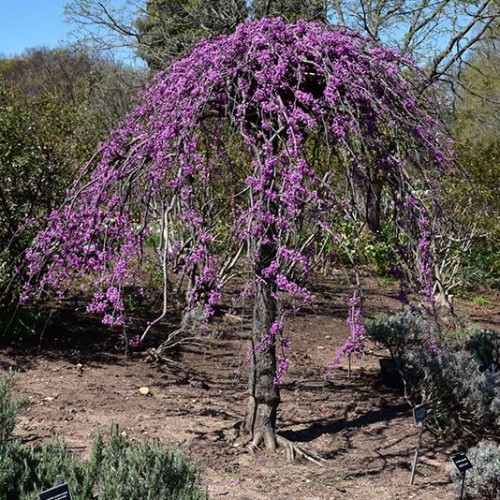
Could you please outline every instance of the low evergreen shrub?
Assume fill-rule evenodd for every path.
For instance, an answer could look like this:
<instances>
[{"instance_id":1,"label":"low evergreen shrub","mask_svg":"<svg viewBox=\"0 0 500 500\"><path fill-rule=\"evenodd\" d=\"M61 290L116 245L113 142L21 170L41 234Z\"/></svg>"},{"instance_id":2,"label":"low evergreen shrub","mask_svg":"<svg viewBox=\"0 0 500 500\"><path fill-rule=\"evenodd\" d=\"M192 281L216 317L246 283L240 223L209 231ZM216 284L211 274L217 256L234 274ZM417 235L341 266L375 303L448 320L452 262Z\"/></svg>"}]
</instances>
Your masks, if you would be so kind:
<instances>
[{"instance_id":1,"label":"low evergreen shrub","mask_svg":"<svg viewBox=\"0 0 500 500\"><path fill-rule=\"evenodd\" d=\"M430 428L436 431L466 434L477 441L482 437L500 435L500 372L495 371L492 366L482 371L474 358L458 348L447 348L437 352L421 351L409 357L405 367L405 377L410 394L414 402L426 402L430 408L430 417L427 421Z\"/></svg>"},{"instance_id":2,"label":"low evergreen shrub","mask_svg":"<svg viewBox=\"0 0 500 500\"><path fill-rule=\"evenodd\" d=\"M26 401L13 402L11 395L13 379L10 375L0 379L0 500L34 500L39 492L65 482L69 484L74 500L207 500L207 493L200 488L199 468L189 463L183 453L177 450L170 450L158 441L146 441L135 444L127 441L117 426L112 427L109 437L105 441L100 433L96 433L92 445L89 460L78 462L62 439L55 439L39 448L21 446L20 441L12 438L17 413Z\"/></svg>"},{"instance_id":3,"label":"low evergreen shrub","mask_svg":"<svg viewBox=\"0 0 500 500\"><path fill-rule=\"evenodd\" d=\"M500 500L500 444L481 442L478 446L470 449L466 454L474 467L467 471L465 480L464 495L464 499L475 500L479 499L490 500ZM455 484L456 489L460 491L462 480L462 476L455 469L452 473L452 478Z\"/></svg>"},{"instance_id":4,"label":"low evergreen shrub","mask_svg":"<svg viewBox=\"0 0 500 500\"><path fill-rule=\"evenodd\" d=\"M416 308L406 307L402 307L391 315L381 313L374 318L365 322L365 329L367 337L380 346L388 350L392 358L404 358L410 353L421 348L424 341L428 336L430 329L429 324Z\"/></svg>"}]
</instances>

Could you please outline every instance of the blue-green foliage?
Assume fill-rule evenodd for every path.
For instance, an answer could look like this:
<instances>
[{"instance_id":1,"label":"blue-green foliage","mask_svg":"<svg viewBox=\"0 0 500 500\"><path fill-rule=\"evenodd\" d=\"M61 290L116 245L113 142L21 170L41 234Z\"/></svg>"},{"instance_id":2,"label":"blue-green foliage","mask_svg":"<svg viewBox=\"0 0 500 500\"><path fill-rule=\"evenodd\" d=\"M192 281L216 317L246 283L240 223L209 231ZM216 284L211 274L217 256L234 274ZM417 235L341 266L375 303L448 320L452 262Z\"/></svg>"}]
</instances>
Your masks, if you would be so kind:
<instances>
[{"instance_id":1,"label":"blue-green foliage","mask_svg":"<svg viewBox=\"0 0 500 500\"><path fill-rule=\"evenodd\" d=\"M438 431L459 433L477 437L484 436L494 436L500 434L500 372L491 367L482 370L474 358L466 352L455 347L442 349L436 353L421 351L410 358L405 367L407 380L412 389L413 397L427 402L432 410L428 425Z\"/></svg>"},{"instance_id":2,"label":"blue-green foliage","mask_svg":"<svg viewBox=\"0 0 500 500\"><path fill-rule=\"evenodd\" d=\"M409 307L400 307L393 315L388 315L383 313L378 315L372 320L365 321L365 328L367 336L373 341L388 350L393 358L404 358L410 353L422 347L426 335L429 331L429 324L418 312L413 310Z\"/></svg>"}]
</instances>

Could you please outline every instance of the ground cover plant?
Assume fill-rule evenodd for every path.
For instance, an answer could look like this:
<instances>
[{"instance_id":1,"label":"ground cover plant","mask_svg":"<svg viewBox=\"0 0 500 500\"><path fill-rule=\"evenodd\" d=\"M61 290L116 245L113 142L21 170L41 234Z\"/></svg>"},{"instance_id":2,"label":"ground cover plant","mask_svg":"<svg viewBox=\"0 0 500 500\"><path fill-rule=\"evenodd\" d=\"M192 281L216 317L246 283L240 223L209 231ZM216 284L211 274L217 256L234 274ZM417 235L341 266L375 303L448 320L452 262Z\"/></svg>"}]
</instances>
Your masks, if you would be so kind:
<instances>
[{"instance_id":1,"label":"ground cover plant","mask_svg":"<svg viewBox=\"0 0 500 500\"><path fill-rule=\"evenodd\" d=\"M291 26L276 18L244 23L231 35L201 42L191 53L157 75L123 128L114 132L68 194L66 203L47 217L47 229L37 235L35 244L27 253L29 280L24 289L23 300L44 290L61 293L78 283L92 297L86 312L102 314L104 325L126 327L126 299L146 260L164 277L164 317L168 309L169 272L187 279L187 309L201 303L205 320L211 318L237 262L247 281L242 300L254 300L248 407L242 428L250 435L250 450L262 444L271 452L286 441L275 433L281 381L290 364L285 324L287 311L313 299L306 280L318 264L335 262L341 247L355 268L355 258L342 244L339 227L344 221L361 220L376 231L382 202L392 224L393 274L404 278L402 293L410 282L420 291L428 309L432 308L432 258L430 252L430 213L438 196L435 180L453 161L449 143L414 86L418 76L407 57L372 43L352 31L301 21ZM364 330L361 319L361 293L358 274L352 282L348 321L351 335L337 356L362 351ZM156 252L147 251L150 241L156 242Z\"/></svg>"}]
</instances>

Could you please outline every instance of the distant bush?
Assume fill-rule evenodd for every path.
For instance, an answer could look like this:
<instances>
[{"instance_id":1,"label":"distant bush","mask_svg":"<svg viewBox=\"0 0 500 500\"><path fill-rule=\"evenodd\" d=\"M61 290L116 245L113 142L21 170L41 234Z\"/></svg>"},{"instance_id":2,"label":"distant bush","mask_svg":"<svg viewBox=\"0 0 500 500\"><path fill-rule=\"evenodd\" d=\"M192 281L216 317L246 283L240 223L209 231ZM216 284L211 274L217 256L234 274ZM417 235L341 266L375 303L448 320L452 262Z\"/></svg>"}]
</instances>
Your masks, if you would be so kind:
<instances>
[{"instance_id":1,"label":"distant bush","mask_svg":"<svg viewBox=\"0 0 500 500\"><path fill-rule=\"evenodd\" d=\"M185 457L180 451L168 449L157 441L147 441L136 444L128 443L117 426L112 427L108 440L104 441L99 432L95 435L89 459L79 463L62 440L55 439L39 448L23 447L19 441L12 438L16 415L25 402L13 402L11 398L12 376L0 378L0 499L33 500L37 493L66 481L70 486L73 500L88 500L96 498L100 500L204 500L208 498L206 493L200 489L198 469L188 463Z\"/></svg>"},{"instance_id":2,"label":"distant bush","mask_svg":"<svg viewBox=\"0 0 500 500\"><path fill-rule=\"evenodd\" d=\"M497 444L481 442L478 446L469 450L467 454L474 468L466 472L464 498L472 500L479 499L500 500L500 445ZM451 475L458 490L461 487L462 477L455 469Z\"/></svg>"}]
</instances>

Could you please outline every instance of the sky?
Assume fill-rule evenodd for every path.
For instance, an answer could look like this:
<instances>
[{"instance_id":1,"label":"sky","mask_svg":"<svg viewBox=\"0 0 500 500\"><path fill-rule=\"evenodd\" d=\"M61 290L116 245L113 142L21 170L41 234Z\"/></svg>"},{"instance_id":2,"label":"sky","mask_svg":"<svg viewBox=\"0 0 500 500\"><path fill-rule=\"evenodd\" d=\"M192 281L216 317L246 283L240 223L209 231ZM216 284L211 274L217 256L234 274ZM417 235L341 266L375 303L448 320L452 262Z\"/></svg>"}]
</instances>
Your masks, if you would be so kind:
<instances>
[{"instance_id":1,"label":"sky","mask_svg":"<svg viewBox=\"0 0 500 500\"><path fill-rule=\"evenodd\" d=\"M52 48L61 43L69 40L69 33L72 27L64 22L64 7L68 0L0 0L0 55L8 56L20 54L27 48L44 46Z\"/></svg>"}]
</instances>

